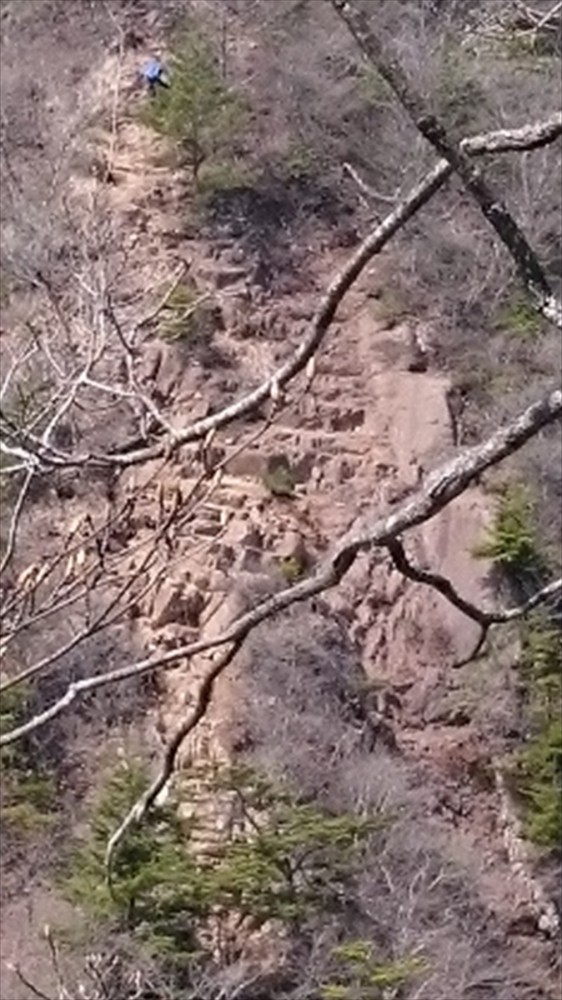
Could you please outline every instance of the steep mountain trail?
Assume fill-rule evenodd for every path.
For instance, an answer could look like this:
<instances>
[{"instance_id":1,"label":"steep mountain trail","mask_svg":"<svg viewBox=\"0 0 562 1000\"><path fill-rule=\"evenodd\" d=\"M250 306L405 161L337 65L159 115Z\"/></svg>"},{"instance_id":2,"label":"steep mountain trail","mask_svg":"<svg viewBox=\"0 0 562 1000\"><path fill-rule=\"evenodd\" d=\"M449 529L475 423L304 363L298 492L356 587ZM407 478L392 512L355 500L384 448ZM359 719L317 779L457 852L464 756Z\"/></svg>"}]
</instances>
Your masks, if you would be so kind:
<instances>
[{"instance_id":1,"label":"steep mountain trail","mask_svg":"<svg viewBox=\"0 0 562 1000\"><path fill-rule=\"evenodd\" d=\"M374 512L416 488L428 471L455 451L447 402L448 380L431 366L431 331L420 331L429 343L427 362L420 366L411 349L419 328L414 316L392 324L377 315L377 287L389 277L376 262L347 295L318 355L314 380L303 397L290 388L290 404L256 441L257 424L247 421L228 430L212 444L226 461L224 478L171 537L151 571L155 584L140 601L130 628L137 648L149 652L181 645L192 637L217 635L240 605L237 581L278 572L284 560L308 570L360 513ZM507 856L492 763L508 744L516 703L515 680L509 668L509 652L455 671L453 664L467 655L476 638L473 624L427 587L410 583L388 564L366 552L335 591L324 596L326 606L345 625L358 650L369 687L375 693L374 724L381 739L415 767L428 794L423 822L471 874L485 910L501 929L501 943L522 973L551 961L551 944L536 933L536 907L528 881ZM97 140L116 182L102 188L127 260L118 304L124 321L134 328L140 310L150 313L184 267L201 295L207 294L215 308L215 324L201 352L195 342L163 340L156 323L135 333L140 377L174 427L201 415L256 384L293 349L322 292L346 256L322 233L299 288L289 293L263 289L255 280L256 261L248 258L238 238L199 227L185 197L185 178L166 163L166 149L126 110ZM494 599L487 582L490 566L472 556L490 515L487 496L475 487L405 541L412 558L449 577L464 596L482 605ZM243 724L244 663L242 658L220 680L208 714L183 749L180 761L185 813L194 808L208 817L201 836L211 838L227 824L224 804L198 795L197 782L184 777L187 763L231 759L234 732ZM135 496L134 529L123 547L123 577L136 569L171 496L192 490L198 470L191 449L182 449L152 483L160 463L147 463L122 474L117 494ZM202 656L159 677L159 736L164 742L181 719L209 662ZM276 498L266 486L267 472L281 463L296 475L294 498ZM99 178L75 176L70 194L83 206L101 189ZM132 92L140 54L129 53L122 68L124 87ZM242 440L250 444L230 459Z\"/></svg>"},{"instance_id":2,"label":"steep mountain trail","mask_svg":"<svg viewBox=\"0 0 562 1000\"><path fill-rule=\"evenodd\" d=\"M435 370L412 371L412 320L388 326L378 320L371 291L378 274L373 267L346 298L317 360L315 379L308 393L252 446L227 465L227 475L210 507L198 511L194 533L214 539L204 556L196 583L215 591L204 615L203 634L215 634L227 623L237 601L231 582L238 574L269 572L278 558L305 555L311 561L365 509L373 510L417 487L425 472L455 450L447 403L448 380ZM430 589L405 581L396 571L364 556L327 602L346 622L360 649L365 673L378 692L381 720L392 729L397 752L412 760L428 778L427 808L435 834L471 871L485 906L504 928L513 927L503 943L523 965L534 962L544 946L540 939L521 938L515 929L522 914L536 912L529 885L507 855L499 817L501 806L493 779L492 759L502 749L513 707L513 680L501 661L489 677L478 663L456 673L450 667L475 645L475 626ZM488 521L488 500L481 490L473 488L408 543L417 560L449 576L468 598L483 604L492 599L486 580L489 567L471 555ZM261 378L288 352L300 329L291 317L309 317L320 290L343 262L343 255L333 251L316 256L308 290L288 300L273 297L265 305L265 336L238 338L238 317L218 335L243 385L255 375L255 349L259 353ZM235 668L218 683L215 699L202 725L186 744L184 762L228 760L243 709L243 667ZM189 247L195 273L205 288L219 296L226 274L230 301L249 292L258 313L264 309L235 243L208 257L206 247L192 240ZM162 719L164 734L175 727L208 661L202 660L166 675ZM187 780L185 810L208 816L201 837L212 841L228 824L226 803L199 796L197 781ZM271 458L285 458L301 479L295 499L288 503L269 497L261 480ZM153 611L151 629L156 643L181 642L183 626L171 623L159 630ZM182 591L181 581L166 581L163 602ZM279 349L276 330L281 316L285 341ZM189 393L183 389L184 372L176 389L184 399ZM157 595L153 606L163 607Z\"/></svg>"}]
</instances>

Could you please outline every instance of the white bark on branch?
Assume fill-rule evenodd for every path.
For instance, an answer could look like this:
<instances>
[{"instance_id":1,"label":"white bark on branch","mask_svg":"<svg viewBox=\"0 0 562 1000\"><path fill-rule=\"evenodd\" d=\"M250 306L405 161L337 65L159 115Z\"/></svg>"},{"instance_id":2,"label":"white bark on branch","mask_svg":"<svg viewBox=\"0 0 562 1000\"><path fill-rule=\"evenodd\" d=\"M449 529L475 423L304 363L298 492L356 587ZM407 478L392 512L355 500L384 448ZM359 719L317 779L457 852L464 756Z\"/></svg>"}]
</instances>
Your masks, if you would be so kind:
<instances>
[{"instance_id":1,"label":"white bark on branch","mask_svg":"<svg viewBox=\"0 0 562 1000\"><path fill-rule=\"evenodd\" d=\"M504 129L463 139L460 144L462 150L470 156L515 151L529 151L541 148L554 142L562 133L562 112L558 112L541 122L524 126L517 129Z\"/></svg>"},{"instance_id":2,"label":"white bark on branch","mask_svg":"<svg viewBox=\"0 0 562 1000\"><path fill-rule=\"evenodd\" d=\"M426 103L413 87L399 62L385 51L385 47L372 29L363 11L357 9L351 0L328 0L346 25L364 55L391 88L416 127L440 155L448 161L512 257L540 312L550 321L562 329L562 307L554 295L539 260L522 231L501 199L479 170L472 165L467 149L449 135L441 122L429 112Z\"/></svg>"},{"instance_id":3,"label":"white bark on branch","mask_svg":"<svg viewBox=\"0 0 562 1000\"><path fill-rule=\"evenodd\" d=\"M504 129L463 139L460 146L470 156L511 152L516 151L522 152L535 150L550 144L562 135L562 113L556 113L544 121L523 126L516 129ZM354 181L366 197L371 200L380 200L395 204L399 193L392 197L384 196L369 186L350 163L344 163L343 168ZM441 159L437 165L442 172L442 183L446 181L454 171L452 164L446 159Z\"/></svg>"}]
</instances>

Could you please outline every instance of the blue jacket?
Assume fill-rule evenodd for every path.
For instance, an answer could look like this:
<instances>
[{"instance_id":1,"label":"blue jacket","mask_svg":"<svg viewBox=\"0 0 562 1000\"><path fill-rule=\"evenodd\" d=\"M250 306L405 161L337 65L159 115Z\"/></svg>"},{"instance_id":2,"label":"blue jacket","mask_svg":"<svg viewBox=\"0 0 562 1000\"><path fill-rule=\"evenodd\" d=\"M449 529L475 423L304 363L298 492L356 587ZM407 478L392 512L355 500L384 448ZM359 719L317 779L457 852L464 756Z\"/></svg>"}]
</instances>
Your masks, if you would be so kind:
<instances>
[{"instance_id":1,"label":"blue jacket","mask_svg":"<svg viewBox=\"0 0 562 1000\"><path fill-rule=\"evenodd\" d=\"M144 68L142 72L142 75L145 81L149 83L155 83L161 80L161 79L164 74L164 69L159 61L155 59L151 59Z\"/></svg>"}]
</instances>

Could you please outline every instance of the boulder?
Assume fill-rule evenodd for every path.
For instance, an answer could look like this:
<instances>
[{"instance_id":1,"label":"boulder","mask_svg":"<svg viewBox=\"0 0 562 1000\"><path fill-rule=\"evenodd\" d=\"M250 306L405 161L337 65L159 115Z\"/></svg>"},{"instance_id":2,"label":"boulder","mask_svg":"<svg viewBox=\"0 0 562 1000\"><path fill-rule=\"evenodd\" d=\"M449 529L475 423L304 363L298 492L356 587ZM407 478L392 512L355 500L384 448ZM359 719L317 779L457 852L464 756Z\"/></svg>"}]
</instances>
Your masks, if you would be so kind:
<instances>
[{"instance_id":1,"label":"boulder","mask_svg":"<svg viewBox=\"0 0 562 1000\"><path fill-rule=\"evenodd\" d=\"M153 606L151 623L153 628L159 628L171 624L182 624L194 628L198 626L200 617L206 602L203 594L195 585L187 585L167 579L161 586L156 595Z\"/></svg>"},{"instance_id":2,"label":"boulder","mask_svg":"<svg viewBox=\"0 0 562 1000\"><path fill-rule=\"evenodd\" d=\"M414 329L410 329L408 334L410 358L408 364L408 371L415 373L424 373L428 370L429 362L429 355L428 346L424 334L419 326Z\"/></svg>"},{"instance_id":3,"label":"boulder","mask_svg":"<svg viewBox=\"0 0 562 1000\"><path fill-rule=\"evenodd\" d=\"M244 548L248 547L258 549L262 549L263 545L263 538L262 533L256 524L246 521L248 520L234 519L224 536L224 541L228 544L236 548Z\"/></svg>"},{"instance_id":4,"label":"boulder","mask_svg":"<svg viewBox=\"0 0 562 1000\"><path fill-rule=\"evenodd\" d=\"M153 628L160 628L164 626L181 620L182 598L182 585L167 578L159 589L154 600L151 623Z\"/></svg>"},{"instance_id":5,"label":"boulder","mask_svg":"<svg viewBox=\"0 0 562 1000\"><path fill-rule=\"evenodd\" d=\"M301 566L306 566L308 563L308 554L305 541L301 533L295 530L288 530L276 544L274 550L274 555L283 561L288 560L293 560Z\"/></svg>"},{"instance_id":6,"label":"boulder","mask_svg":"<svg viewBox=\"0 0 562 1000\"><path fill-rule=\"evenodd\" d=\"M248 572L254 573L262 570L262 552L258 549L248 547L243 550L238 557L236 564L237 571Z\"/></svg>"},{"instance_id":7,"label":"boulder","mask_svg":"<svg viewBox=\"0 0 562 1000\"><path fill-rule=\"evenodd\" d=\"M153 381L157 378L163 358L163 352L162 345L157 342L152 342L143 350L142 361L142 375L148 381Z\"/></svg>"}]
</instances>

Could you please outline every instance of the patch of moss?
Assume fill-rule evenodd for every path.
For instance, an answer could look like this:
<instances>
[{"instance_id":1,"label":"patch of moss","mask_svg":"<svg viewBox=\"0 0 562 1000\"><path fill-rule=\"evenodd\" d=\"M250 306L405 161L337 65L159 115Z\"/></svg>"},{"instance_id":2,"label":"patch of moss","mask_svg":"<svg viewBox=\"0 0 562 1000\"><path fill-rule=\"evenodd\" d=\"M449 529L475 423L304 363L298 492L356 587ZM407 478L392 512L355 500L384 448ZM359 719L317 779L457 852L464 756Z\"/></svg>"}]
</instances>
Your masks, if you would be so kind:
<instances>
[{"instance_id":1,"label":"patch of moss","mask_svg":"<svg viewBox=\"0 0 562 1000\"><path fill-rule=\"evenodd\" d=\"M439 79L436 95L437 113L450 128L465 128L472 121L474 107L485 105L485 95L478 77L474 57L455 41L451 40L443 48Z\"/></svg>"},{"instance_id":2,"label":"patch of moss","mask_svg":"<svg viewBox=\"0 0 562 1000\"><path fill-rule=\"evenodd\" d=\"M40 809L31 802L24 800L25 791L20 787L18 795L22 799L2 807L1 817L5 830L17 835L22 836L38 834L46 831L52 827L56 820L55 813Z\"/></svg>"},{"instance_id":3,"label":"patch of moss","mask_svg":"<svg viewBox=\"0 0 562 1000\"><path fill-rule=\"evenodd\" d=\"M279 568L282 575L289 584L295 583L302 578L306 571L306 565L303 559L294 556L290 556L281 559L279 562Z\"/></svg>"},{"instance_id":4,"label":"patch of moss","mask_svg":"<svg viewBox=\"0 0 562 1000\"><path fill-rule=\"evenodd\" d=\"M525 31L504 32L501 42L503 55L510 61L523 63L527 69L531 68L540 69L544 64L548 66L552 65L552 60L556 55L556 33L552 36L549 32Z\"/></svg>"},{"instance_id":5,"label":"patch of moss","mask_svg":"<svg viewBox=\"0 0 562 1000\"><path fill-rule=\"evenodd\" d=\"M378 289L369 294L369 305L372 313L375 319L389 328L395 326L409 314L409 310L406 304L397 291L389 287Z\"/></svg>"},{"instance_id":6,"label":"patch of moss","mask_svg":"<svg viewBox=\"0 0 562 1000\"><path fill-rule=\"evenodd\" d=\"M9 304L12 292L12 283L10 279L3 270L0 270L0 308L6 308Z\"/></svg>"},{"instance_id":7,"label":"patch of moss","mask_svg":"<svg viewBox=\"0 0 562 1000\"><path fill-rule=\"evenodd\" d=\"M542 331L542 323L540 315L527 296L522 293L517 293L508 300L499 311L494 325L498 329L502 329L523 340L535 340Z\"/></svg>"},{"instance_id":8,"label":"patch of moss","mask_svg":"<svg viewBox=\"0 0 562 1000\"><path fill-rule=\"evenodd\" d=\"M375 69L368 65L359 65L357 74L358 88L360 94L369 105L375 106L380 103L388 100L392 93L389 85L386 81Z\"/></svg>"},{"instance_id":9,"label":"patch of moss","mask_svg":"<svg viewBox=\"0 0 562 1000\"><path fill-rule=\"evenodd\" d=\"M257 183L256 173L248 165L236 160L206 164L202 169L199 181L198 190L203 199L212 199L214 196L251 188Z\"/></svg>"},{"instance_id":10,"label":"patch of moss","mask_svg":"<svg viewBox=\"0 0 562 1000\"><path fill-rule=\"evenodd\" d=\"M264 484L268 490L273 496L278 497L293 498L295 494L295 490L297 482L297 478L294 471L286 464L279 463L270 466L264 473L262 479Z\"/></svg>"},{"instance_id":11,"label":"patch of moss","mask_svg":"<svg viewBox=\"0 0 562 1000\"><path fill-rule=\"evenodd\" d=\"M294 180L299 180L314 175L318 168L318 164L317 155L313 149L304 142L295 142L290 147L283 159L282 168L283 174Z\"/></svg>"},{"instance_id":12,"label":"patch of moss","mask_svg":"<svg viewBox=\"0 0 562 1000\"><path fill-rule=\"evenodd\" d=\"M192 286L187 284L179 284L170 295L161 311L158 327L158 335L164 340L169 342L186 341L193 339L199 334L201 313L208 300Z\"/></svg>"}]
</instances>

